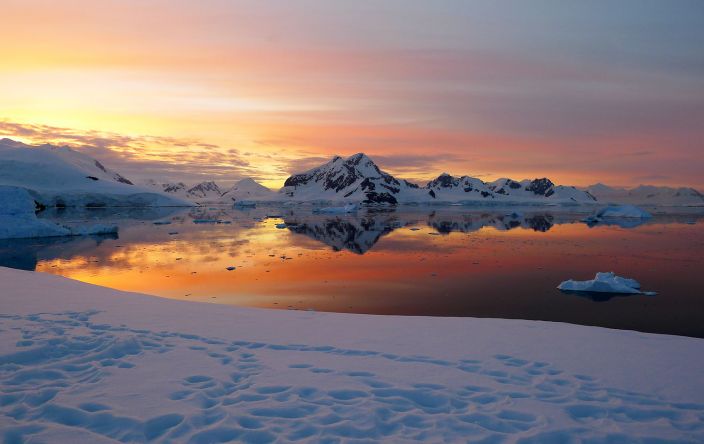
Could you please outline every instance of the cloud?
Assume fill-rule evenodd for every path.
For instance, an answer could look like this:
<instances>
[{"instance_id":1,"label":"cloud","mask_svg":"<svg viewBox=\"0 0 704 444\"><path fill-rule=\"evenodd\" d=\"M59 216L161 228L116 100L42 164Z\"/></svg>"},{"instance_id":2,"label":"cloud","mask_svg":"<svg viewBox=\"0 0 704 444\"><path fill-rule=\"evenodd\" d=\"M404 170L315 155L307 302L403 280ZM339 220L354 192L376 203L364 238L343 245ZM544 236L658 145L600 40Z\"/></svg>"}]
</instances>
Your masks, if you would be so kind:
<instances>
[{"instance_id":1,"label":"cloud","mask_svg":"<svg viewBox=\"0 0 704 444\"><path fill-rule=\"evenodd\" d=\"M301 173L321 165L331 160L331 157L310 156L312 157L305 157L296 159L292 159L287 162L284 167L284 170L291 174Z\"/></svg>"}]
</instances>

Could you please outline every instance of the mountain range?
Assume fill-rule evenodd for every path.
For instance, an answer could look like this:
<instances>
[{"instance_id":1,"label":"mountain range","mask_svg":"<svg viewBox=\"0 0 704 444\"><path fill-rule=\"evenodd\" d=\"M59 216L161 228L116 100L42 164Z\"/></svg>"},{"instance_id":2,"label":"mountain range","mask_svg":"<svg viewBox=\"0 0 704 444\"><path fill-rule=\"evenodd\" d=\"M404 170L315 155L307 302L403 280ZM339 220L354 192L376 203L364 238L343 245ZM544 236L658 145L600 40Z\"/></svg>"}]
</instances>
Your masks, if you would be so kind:
<instances>
[{"instance_id":1,"label":"mountain range","mask_svg":"<svg viewBox=\"0 0 704 444\"><path fill-rule=\"evenodd\" d=\"M32 146L9 139L0 139L0 185L12 185L26 188L48 206L64 205L87 206L169 206L242 202L242 201L355 203L369 206L426 203L445 203L452 204L480 202L494 204L572 204L619 203L669 205L704 205L704 196L693 188L674 188L643 185L630 189L597 184L582 189L572 186L557 185L546 177L520 181L504 178L489 182L470 176L455 176L445 173L421 186L396 177L380 169L371 158L362 153L346 157L334 156L330 161L304 172L291 175L278 192L266 188L251 178L245 178L225 190L212 181L205 181L192 186L179 182L159 183L153 179L138 185L89 156L64 146L46 145Z\"/></svg>"},{"instance_id":2,"label":"mountain range","mask_svg":"<svg viewBox=\"0 0 704 444\"><path fill-rule=\"evenodd\" d=\"M279 193L288 199L296 201L319 201L354 202L369 205L378 205L406 203L449 203L472 202L517 203L595 203L597 199L587 191L567 186L556 185L547 178L542 178L518 182L510 179L501 179L488 183L476 178L465 176L457 177L444 173L422 186L398 179L380 169L369 157L361 152L347 158L336 156L331 161L303 173L293 175L287 179Z\"/></svg>"},{"instance_id":3,"label":"mountain range","mask_svg":"<svg viewBox=\"0 0 704 444\"><path fill-rule=\"evenodd\" d=\"M613 202L642 205L670 205L674 206L679 205L704 205L704 195L693 188L687 187L681 187L677 188L669 187L661 187L649 185L641 185L634 188L612 187L599 183L585 188L585 190L595 196L601 202Z\"/></svg>"}]
</instances>

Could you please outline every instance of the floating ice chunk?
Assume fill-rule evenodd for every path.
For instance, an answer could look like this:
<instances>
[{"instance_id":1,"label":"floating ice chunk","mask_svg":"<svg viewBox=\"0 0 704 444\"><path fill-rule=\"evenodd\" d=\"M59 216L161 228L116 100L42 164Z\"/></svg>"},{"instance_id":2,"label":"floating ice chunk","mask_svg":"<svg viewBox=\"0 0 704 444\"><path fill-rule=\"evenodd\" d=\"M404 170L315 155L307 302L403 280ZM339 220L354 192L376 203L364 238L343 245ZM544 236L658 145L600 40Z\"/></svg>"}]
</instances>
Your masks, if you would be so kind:
<instances>
[{"instance_id":1,"label":"floating ice chunk","mask_svg":"<svg viewBox=\"0 0 704 444\"><path fill-rule=\"evenodd\" d=\"M351 213L356 212L358 208L356 204L348 204L342 207L327 207L317 208L313 210L314 213L333 214L340 214Z\"/></svg>"},{"instance_id":2,"label":"floating ice chunk","mask_svg":"<svg viewBox=\"0 0 704 444\"><path fill-rule=\"evenodd\" d=\"M609 206L598 211L595 216L597 218L637 218L644 219L651 218L652 215L638 207L631 205L619 205L617 206Z\"/></svg>"},{"instance_id":3,"label":"floating ice chunk","mask_svg":"<svg viewBox=\"0 0 704 444\"><path fill-rule=\"evenodd\" d=\"M285 223L280 223L275 225L275 227L278 229L283 229L287 228L287 224Z\"/></svg>"},{"instance_id":4,"label":"floating ice chunk","mask_svg":"<svg viewBox=\"0 0 704 444\"><path fill-rule=\"evenodd\" d=\"M657 293L653 292L645 292L641 291L639 282L633 279L625 278L617 276L612 272L598 272L593 280L579 281L571 280L563 281L557 288L563 291L588 292L607 293L632 294L640 294L653 295Z\"/></svg>"}]
</instances>

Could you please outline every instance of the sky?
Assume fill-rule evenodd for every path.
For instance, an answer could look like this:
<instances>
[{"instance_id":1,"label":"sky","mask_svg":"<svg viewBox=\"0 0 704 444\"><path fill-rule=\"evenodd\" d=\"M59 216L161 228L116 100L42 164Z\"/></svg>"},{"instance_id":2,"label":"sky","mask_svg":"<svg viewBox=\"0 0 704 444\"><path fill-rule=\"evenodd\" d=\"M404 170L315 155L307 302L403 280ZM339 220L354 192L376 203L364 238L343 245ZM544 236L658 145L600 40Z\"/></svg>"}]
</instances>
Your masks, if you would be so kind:
<instances>
[{"instance_id":1,"label":"sky","mask_svg":"<svg viewBox=\"0 0 704 444\"><path fill-rule=\"evenodd\" d=\"M67 144L88 153L131 179L231 182L249 176L277 189L289 175L322 163L334 154L368 153L385 171L420 183L445 172L491 180L502 177L521 179L547 176L559 184L584 185L600 182L616 185L659 184L704 187L704 1L596 0L475 1L365 0L350 1L124 0L80 1L1 0L3 41L0 45L0 135L27 142Z\"/></svg>"}]
</instances>

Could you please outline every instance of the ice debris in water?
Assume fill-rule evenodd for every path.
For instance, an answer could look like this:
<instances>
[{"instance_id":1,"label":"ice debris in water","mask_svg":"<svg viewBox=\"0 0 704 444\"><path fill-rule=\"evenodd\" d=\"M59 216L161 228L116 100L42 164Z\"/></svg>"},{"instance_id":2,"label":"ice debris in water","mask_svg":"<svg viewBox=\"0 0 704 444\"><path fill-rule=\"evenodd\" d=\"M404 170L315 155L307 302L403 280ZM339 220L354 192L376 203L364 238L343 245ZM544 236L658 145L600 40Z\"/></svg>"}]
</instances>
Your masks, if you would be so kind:
<instances>
[{"instance_id":1,"label":"ice debris in water","mask_svg":"<svg viewBox=\"0 0 704 444\"><path fill-rule=\"evenodd\" d=\"M640 283L634 279L624 278L616 275L612 272L598 272L593 280L579 281L571 280L563 281L557 288L563 291L586 292L611 293L628 294L634 294L655 295L657 292L645 292L641 291Z\"/></svg>"}]
</instances>

